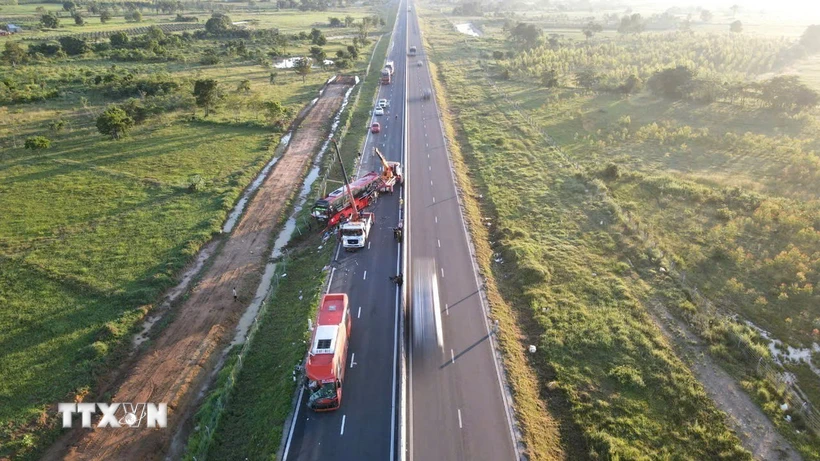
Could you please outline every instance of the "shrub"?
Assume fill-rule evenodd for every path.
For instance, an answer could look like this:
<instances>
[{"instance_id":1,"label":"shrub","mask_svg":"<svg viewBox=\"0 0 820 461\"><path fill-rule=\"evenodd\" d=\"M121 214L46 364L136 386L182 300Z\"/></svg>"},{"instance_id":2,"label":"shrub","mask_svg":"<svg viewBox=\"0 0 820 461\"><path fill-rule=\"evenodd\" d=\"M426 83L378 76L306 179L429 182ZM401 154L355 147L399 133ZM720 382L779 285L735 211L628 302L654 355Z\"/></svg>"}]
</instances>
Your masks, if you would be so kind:
<instances>
[{"instance_id":1,"label":"shrub","mask_svg":"<svg viewBox=\"0 0 820 461\"><path fill-rule=\"evenodd\" d=\"M51 142L49 139L43 136L34 136L36 137L31 137L25 140L24 147L27 149L35 150L46 149L50 148Z\"/></svg>"},{"instance_id":2,"label":"shrub","mask_svg":"<svg viewBox=\"0 0 820 461\"><path fill-rule=\"evenodd\" d=\"M613 368L608 372L608 376L614 379L620 383L627 386L643 388L645 384L642 378L640 371L632 367L623 365L620 365Z\"/></svg>"},{"instance_id":3,"label":"shrub","mask_svg":"<svg viewBox=\"0 0 820 461\"><path fill-rule=\"evenodd\" d=\"M121 108L111 106L97 118L96 127L101 134L108 135L113 139L119 139L126 134L130 128L134 125L134 120Z\"/></svg>"}]
</instances>

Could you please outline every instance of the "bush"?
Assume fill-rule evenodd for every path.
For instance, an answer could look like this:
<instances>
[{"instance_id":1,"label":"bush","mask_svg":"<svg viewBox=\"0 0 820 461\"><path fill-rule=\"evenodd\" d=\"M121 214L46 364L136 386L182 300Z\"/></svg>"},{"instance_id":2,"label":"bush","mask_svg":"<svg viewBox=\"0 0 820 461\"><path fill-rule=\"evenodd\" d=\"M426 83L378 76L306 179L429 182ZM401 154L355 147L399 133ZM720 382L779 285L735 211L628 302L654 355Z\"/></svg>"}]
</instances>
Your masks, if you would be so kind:
<instances>
[{"instance_id":1,"label":"bush","mask_svg":"<svg viewBox=\"0 0 820 461\"><path fill-rule=\"evenodd\" d=\"M124 16L125 20L128 22L133 22L137 23L142 21L142 16L140 12L135 10L129 10L131 11L126 12Z\"/></svg>"},{"instance_id":2,"label":"bush","mask_svg":"<svg viewBox=\"0 0 820 461\"><path fill-rule=\"evenodd\" d=\"M56 42L46 42L37 44L33 45L30 45L28 50L29 54L33 55L38 53L48 57L54 56L58 54L62 49L60 44Z\"/></svg>"},{"instance_id":3,"label":"bush","mask_svg":"<svg viewBox=\"0 0 820 461\"><path fill-rule=\"evenodd\" d=\"M134 124L134 120L121 108L111 106L97 118L96 127L101 134L108 135L113 139L117 140L124 136Z\"/></svg>"},{"instance_id":4,"label":"bush","mask_svg":"<svg viewBox=\"0 0 820 461\"><path fill-rule=\"evenodd\" d=\"M43 136L34 136L36 137L31 137L25 140L24 148L34 150L46 149L50 148L51 142L49 139Z\"/></svg>"},{"instance_id":5,"label":"bush","mask_svg":"<svg viewBox=\"0 0 820 461\"><path fill-rule=\"evenodd\" d=\"M61 46L63 51L67 54L71 56L80 55L90 51L90 47L88 45L84 40L69 36L59 38L59 42Z\"/></svg>"}]
</instances>

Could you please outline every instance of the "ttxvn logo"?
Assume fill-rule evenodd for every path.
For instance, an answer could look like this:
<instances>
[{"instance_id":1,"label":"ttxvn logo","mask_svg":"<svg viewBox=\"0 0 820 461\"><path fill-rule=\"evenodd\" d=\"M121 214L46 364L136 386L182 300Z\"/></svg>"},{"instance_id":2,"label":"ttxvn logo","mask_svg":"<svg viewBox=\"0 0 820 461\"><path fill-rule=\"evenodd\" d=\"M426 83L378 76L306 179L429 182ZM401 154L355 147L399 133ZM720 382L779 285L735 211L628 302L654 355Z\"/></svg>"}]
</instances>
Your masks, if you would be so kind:
<instances>
[{"instance_id":1,"label":"ttxvn logo","mask_svg":"<svg viewBox=\"0 0 820 461\"><path fill-rule=\"evenodd\" d=\"M82 428L91 428L92 415L97 408L102 415L96 426L100 428L108 427L117 428L123 427L130 428L145 427L150 428L154 427L167 428L167 403L158 404L150 403L113 403L109 404L103 403L58 403L58 412L62 414L62 422L63 428L71 428L74 414L81 413Z\"/></svg>"}]
</instances>

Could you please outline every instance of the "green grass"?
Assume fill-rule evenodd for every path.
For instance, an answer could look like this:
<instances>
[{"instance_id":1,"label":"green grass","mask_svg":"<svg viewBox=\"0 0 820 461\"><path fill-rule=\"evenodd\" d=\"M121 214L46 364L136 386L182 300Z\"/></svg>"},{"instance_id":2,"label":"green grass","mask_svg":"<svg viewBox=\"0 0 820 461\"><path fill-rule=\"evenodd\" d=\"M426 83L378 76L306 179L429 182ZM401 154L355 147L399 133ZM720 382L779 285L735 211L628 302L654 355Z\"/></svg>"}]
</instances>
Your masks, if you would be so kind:
<instances>
[{"instance_id":1,"label":"green grass","mask_svg":"<svg viewBox=\"0 0 820 461\"><path fill-rule=\"evenodd\" d=\"M319 253L314 249L322 244L320 235L312 235L301 249L293 253L288 263L287 275L270 301L267 315L260 319L261 325L249 353L246 357L230 402L219 424L208 457L214 459L228 459L240 453L246 459L269 459L276 454L284 428L284 422L292 408L292 399L295 386L291 376L293 369L304 357L307 336L306 319L311 318L318 304L319 292L327 274L320 269L331 259L335 247L330 240Z\"/></svg>"},{"instance_id":2,"label":"green grass","mask_svg":"<svg viewBox=\"0 0 820 461\"><path fill-rule=\"evenodd\" d=\"M489 238L495 255L504 261L489 266L505 303L511 307L523 337L506 340L509 349L538 345L538 353L528 358L542 386L538 392L543 402L521 401L515 388L517 409L526 439L537 439L544 431L536 420L540 402L556 421L565 457L593 456L630 459L681 458L704 459L722 457L749 458L698 382L678 358L645 311L642 302L649 288L637 279L617 241L600 222L612 222L612 205L595 194L593 184L564 167L559 157L539 140L538 135L513 115L514 109L490 90L477 63L481 53L475 47L463 45L440 18L427 18L426 36L461 139L460 146L471 172L470 180L483 196L481 215L490 219ZM529 446L531 459L557 459L554 446ZM522 101L537 98L532 89L515 94ZM516 389L520 375L510 375Z\"/></svg>"},{"instance_id":3,"label":"green grass","mask_svg":"<svg viewBox=\"0 0 820 461\"><path fill-rule=\"evenodd\" d=\"M218 422L213 444L208 451L208 457L215 459L226 459L241 453L249 459L268 459L276 454L284 429L285 419L291 411L295 386L291 374L293 367L304 359L307 334L305 320L314 316L327 273L322 271L335 250L334 239L322 243L320 235L313 233L291 241L287 274L270 300L266 315L260 318L260 328L245 359L227 408ZM348 171L352 168L365 135L372 105L371 101L379 85L380 64L384 58L389 42L386 34L376 47L370 72L357 90L357 103L343 118L345 130L340 149ZM330 179L337 178L340 174L333 155L325 157L325 171L330 168ZM302 216L308 220L309 207L303 207ZM367 55L359 62L363 68L367 65ZM313 188L315 192L321 186L318 181ZM394 8L389 16L395 18ZM392 28L392 19L386 27ZM321 245L321 251L314 250Z\"/></svg>"},{"instance_id":4,"label":"green grass","mask_svg":"<svg viewBox=\"0 0 820 461\"><path fill-rule=\"evenodd\" d=\"M195 42L185 51L190 60L155 63L116 63L116 68L143 76L163 73L182 84L175 110L153 117L133 129L128 138L119 142L107 139L95 131L95 116L109 104L123 102L87 85L89 75L105 74L113 63L95 55L1 68L0 76L60 88L59 98L0 108L0 215L0 304L10 308L0 310L0 383L0 457L33 458L57 435L53 403L72 400L77 395L93 398L95 384L127 351L133 329L151 309L161 292L176 283L176 276L202 245L216 233L241 192L267 161L280 135L271 131L250 101L278 100L297 113L335 71L315 69L304 81L291 70L275 70L230 57L219 65L203 66L196 63L204 47L219 47L224 40ZM193 79L213 78L219 81L226 98L208 119L190 117L194 110L190 94ZM41 134L53 140L51 149L33 152L22 148L24 138ZM296 29L309 30L319 16L287 14L283 22ZM323 48L330 54L349 45L351 39L333 39ZM51 131L48 124L60 118L69 124L60 132ZM251 88L249 94L235 92L238 83L248 78ZM194 175L204 180L196 193L187 190ZM310 45L297 42L287 51L304 54ZM269 73L277 71L276 85L269 84ZM363 69L365 58L360 58L352 72ZM323 12L323 21L337 12Z\"/></svg>"},{"instance_id":5,"label":"green grass","mask_svg":"<svg viewBox=\"0 0 820 461\"><path fill-rule=\"evenodd\" d=\"M473 166L493 204L485 213L497 216L500 230L489 238L500 243L494 250L516 269L500 270L505 279L523 271L534 275L526 283L510 282L522 295L506 294L536 312L529 341L543 334L566 347L568 335L554 331L562 325L593 324L600 315L607 319L599 328L624 322L612 313L587 313L581 308L603 302L625 304L646 299L666 299L681 317L698 320L695 329L716 347L718 360L739 379L760 382L751 363L738 350L737 334L753 347L761 348L755 334L737 323L718 320L708 311L699 312L675 284L662 283L657 267L673 261L686 273L686 280L728 313L737 312L792 346L806 347L816 340L812 332L820 323L815 286L820 265L818 162L817 111L794 115L783 114L752 104L672 102L644 92L627 97L572 88L545 89L524 73L506 81L498 77L510 61L489 59L491 50L509 50L496 20L478 21L487 34L480 40L466 39L473 46L444 46L459 37L448 24L462 22L462 18L432 19L438 38L431 41L442 62L441 71L466 143L475 154ZM807 459L820 459L816 438L785 422L772 402L755 399ZM520 111L551 135L582 171L575 176L551 154L544 140L516 113ZM584 354L568 368L560 367L561 350L549 349L546 368L570 374L591 359ZM797 378L816 407L816 376L801 364ZM625 212L639 222L653 249L619 225ZM793 64L792 69L813 83L815 58ZM572 66L578 43L568 52L562 48L544 51L545 56L565 56L559 66ZM482 85L487 82L478 62L518 108ZM609 270L618 274L623 286L596 286ZM556 307L572 306L576 321L557 320ZM596 369L588 366L572 380L581 384ZM595 200L592 190L609 190L609 199ZM616 69L620 64L611 55L601 61ZM618 176L609 175L607 165L617 165ZM525 183L539 184L537 193L527 190ZM543 290L526 291L527 286L544 286ZM655 368L643 358L636 364ZM533 58L520 55L515 64ZM656 335L645 326L644 337ZM657 38L645 37L639 41L650 43ZM519 323L529 325L525 314Z\"/></svg>"}]
</instances>

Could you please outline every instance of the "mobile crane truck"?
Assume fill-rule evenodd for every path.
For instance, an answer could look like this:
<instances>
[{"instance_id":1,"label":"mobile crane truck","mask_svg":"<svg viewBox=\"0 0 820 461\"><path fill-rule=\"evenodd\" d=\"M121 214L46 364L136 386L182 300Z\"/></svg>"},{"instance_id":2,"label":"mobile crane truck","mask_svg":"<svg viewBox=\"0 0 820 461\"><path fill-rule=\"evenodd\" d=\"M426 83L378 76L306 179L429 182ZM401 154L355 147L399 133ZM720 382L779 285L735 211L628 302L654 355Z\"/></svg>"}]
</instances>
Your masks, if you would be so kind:
<instances>
[{"instance_id":1,"label":"mobile crane truck","mask_svg":"<svg viewBox=\"0 0 820 461\"><path fill-rule=\"evenodd\" d=\"M382 165L382 184L379 189L379 192L386 192L392 194L396 185L401 185L403 181L402 172L402 167L400 162L388 162L379 150L374 146L374 151L381 161Z\"/></svg>"},{"instance_id":2,"label":"mobile crane truck","mask_svg":"<svg viewBox=\"0 0 820 461\"><path fill-rule=\"evenodd\" d=\"M373 212L364 213L360 213L356 204L355 198L351 190L347 175L340 154L336 141L332 140L341 168L344 179L346 192L349 196L349 198L352 208L352 213L349 220L343 223L340 227L342 246L346 251L353 251L365 247L372 225L375 220L375 216Z\"/></svg>"}]
</instances>

